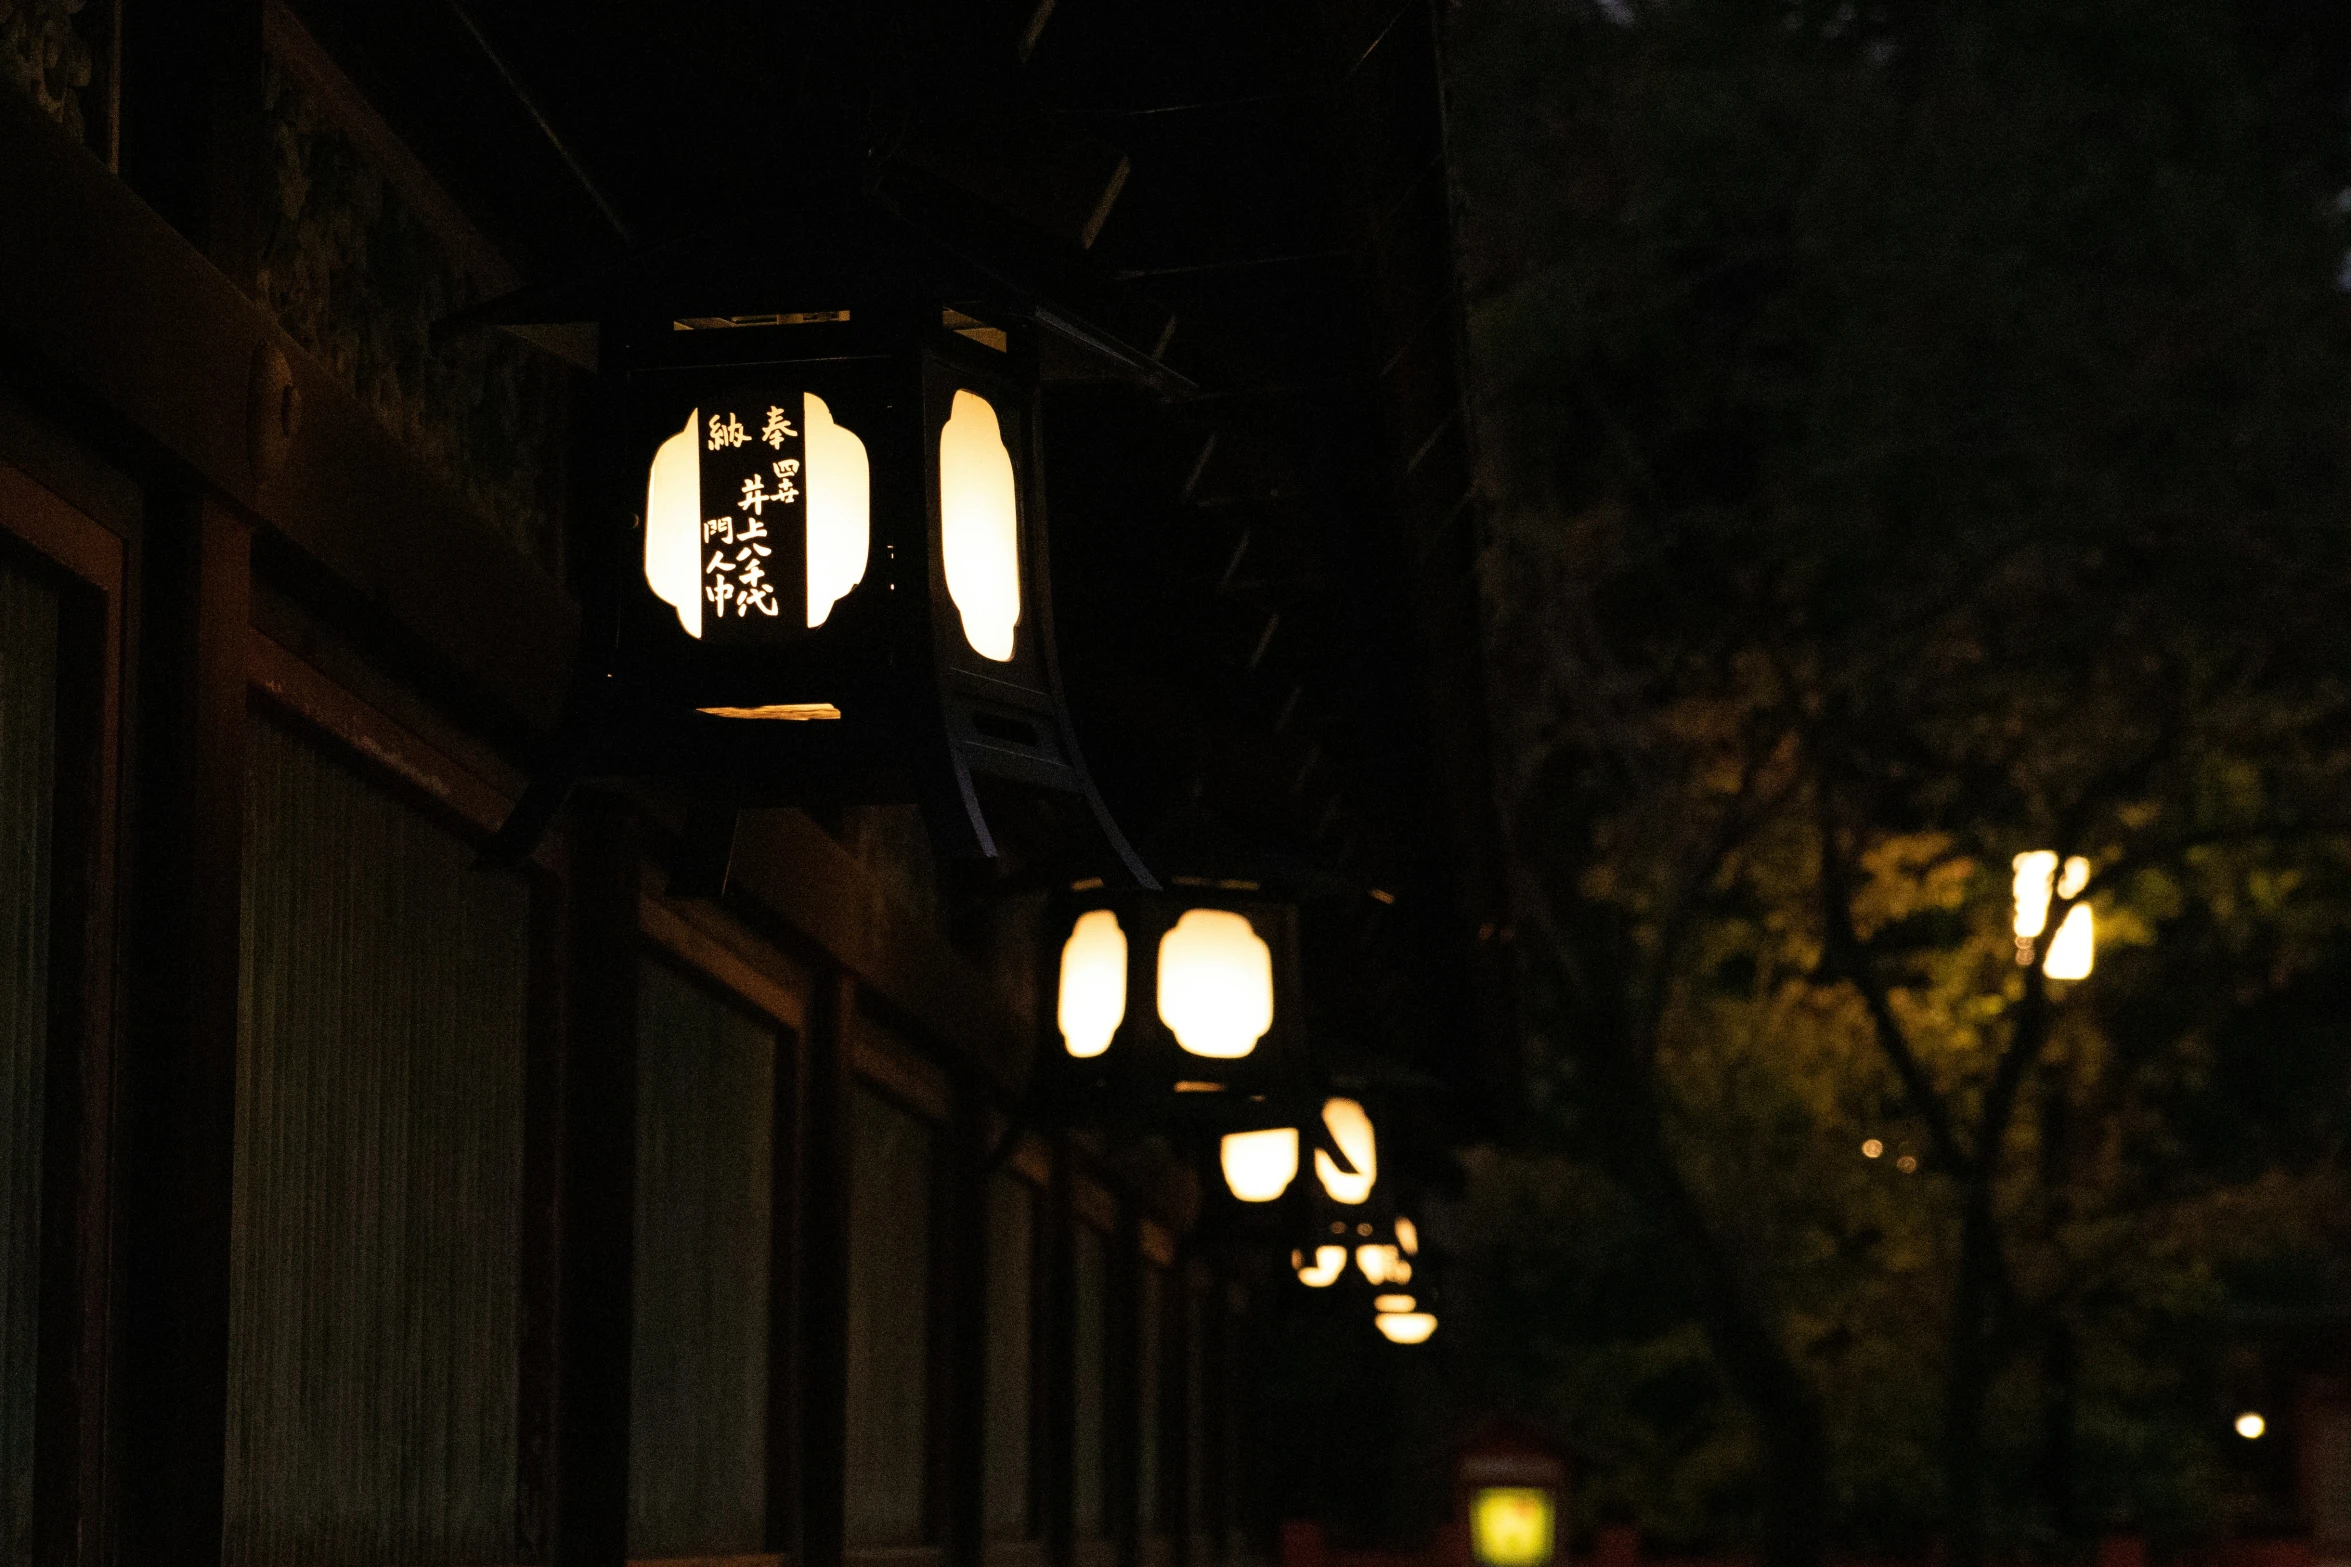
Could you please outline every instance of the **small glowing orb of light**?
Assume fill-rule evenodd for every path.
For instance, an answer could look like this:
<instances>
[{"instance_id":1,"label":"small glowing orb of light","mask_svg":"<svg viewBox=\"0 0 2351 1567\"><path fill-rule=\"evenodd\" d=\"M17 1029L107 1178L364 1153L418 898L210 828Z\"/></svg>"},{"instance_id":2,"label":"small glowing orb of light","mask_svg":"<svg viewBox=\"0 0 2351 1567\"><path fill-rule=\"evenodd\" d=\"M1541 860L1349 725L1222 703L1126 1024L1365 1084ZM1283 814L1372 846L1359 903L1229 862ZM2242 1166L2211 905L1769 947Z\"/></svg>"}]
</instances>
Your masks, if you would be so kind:
<instances>
[{"instance_id":1,"label":"small glowing orb of light","mask_svg":"<svg viewBox=\"0 0 2351 1567\"><path fill-rule=\"evenodd\" d=\"M1215 1060L1248 1057L1274 1020L1271 951L1245 916L1228 910L1197 908L1185 911L1160 941L1157 984L1158 1013L1185 1051Z\"/></svg>"},{"instance_id":2,"label":"small glowing orb of light","mask_svg":"<svg viewBox=\"0 0 2351 1567\"><path fill-rule=\"evenodd\" d=\"M1374 1301L1375 1311L1382 1313L1408 1313L1416 1309L1416 1302L1413 1296L1405 1294L1383 1294L1376 1297Z\"/></svg>"},{"instance_id":3,"label":"small glowing orb of light","mask_svg":"<svg viewBox=\"0 0 2351 1567\"><path fill-rule=\"evenodd\" d=\"M1355 1167L1356 1174L1343 1173L1325 1150L1315 1150L1315 1170L1322 1186L1334 1201L1351 1205L1366 1202L1376 1181L1376 1147L1372 1123L1361 1105L1352 1099L1330 1098L1324 1104L1321 1117L1332 1139Z\"/></svg>"},{"instance_id":4,"label":"small glowing orb of light","mask_svg":"<svg viewBox=\"0 0 2351 1567\"><path fill-rule=\"evenodd\" d=\"M1472 1498L1470 1523L1474 1554L1483 1567L1546 1567L1554 1555L1554 1503L1550 1491L1533 1487L1491 1487L1478 1490Z\"/></svg>"},{"instance_id":5,"label":"small glowing orb of light","mask_svg":"<svg viewBox=\"0 0 2351 1567\"><path fill-rule=\"evenodd\" d=\"M1079 915L1065 944L1061 962L1057 1017L1068 1055L1079 1058L1093 1058L1106 1052L1125 1012L1128 945L1114 912L1099 908Z\"/></svg>"},{"instance_id":6,"label":"small glowing orb of light","mask_svg":"<svg viewBox=\"0 0 2351 1567\"><path fill-rule=\"evenodd\" d=\"M959 388L939 437L939 489L942 559L948 592L960 615L966 640L979 655L997 662L1010 661L1014 652L1014 631L1021 615L1017 496L1014 470L995 407L985 397Z\"/></svg>"},{"instance_id":7,"label":"small glowing orb of light","mask_svg":"<svg viewBox=\"0 0 2351 1567\"><path fill-rule=\"evenodd\" d=\"M2234 1429L2239 1436L2247 1440L2255 1440L2260 1438L2266 1433L2266 1420L2259 1412L2247 1411L2239 1415L2234 1422Z\"/></svg>"},{"instance_id":8,"label":"small glowing orb of light","mask_svg":"<svg viewBox=\"0 0 2351 1567\"><path fill-rule=\"evenodd\" d=\"M1375 1318L1375 1326L1390 1342L1406 1345L1415 1345L1426 1342L1436 1330L1439 1321L1433 1314L1423 1312L1378 1314Z\"/></svg>"},{"instance_id":9,"label":"small glowing orb of light","mask_svg":"<svg viewBox=\"0 0 2351 1567\"><path fill-rule=\"evenodd\" d=\"M1298 1136L1295 1127L1225 1134L1220 1143L1220 1164L1229 1188L1236 1199L1247 1202L1269 1202L1282 1195L1296 1175L1298 1167Z\"/></svg>"},{"instance_id":10,"label":"small glowing orb of light","mask_svg":"<svg viewBox=\"0 0 2351 1567\"><path fill-rule=\"evenodd\" d=\"M1918 1168L1918 1161L1915 1156L1904 1154L1896 1160L1896 1168L1903 1173L1915 1173Z\"/></svg>"},{"instance_id":11,"label":"small glowing orb of light","mask_svg":"<svg viewBox=\"0 0 2351 1567\"><path fill-rule=\"evenodd\" d=\"M1861 1152L1865 1158L1874 1160L1880 1158L1885 1150L1882 1140L1873 1137L1865 1140L1861 1145Z\"/></svg>"},{"instance_id":12,"label":"small glowing orb of light","mask_svg":"<svg viewBox=\"0 0 2351 1567\"><path fill-rule=\"evenodd\" d=\"M1293 1266L1300 1281L1312 1288L1327 1287L1335 1282L1346 1266L1348 1255L1345 1247L1325 1245L1314 1249L1314 1263L1306 1264L1302 1251L1293 1250Z\"/></svg>"},{"instance_id":13,"label":"small glowing orb of light","mask_svg":"<svg viewBox=\"0 0 2351 1567\"><path fill-rule=\"evenodd\" d=\"M1417 1227L1409 1217L1400 1216L1395 1220L1394 1228L1400 1248L1408 1256L1417 1255L1418 1249Z\"/></svg>"},{"instance_id":14,"label":"small glowing orb of light","mask_svg":"<svg viewBox=\"0 0 2351 1567\"><path fill-rule=\"evenodd\" d=\"M1409 1277L1408 1265L1404 1264L1397 1248L1386 1244L1365 1244L1355 1247L1355 1259L1366 1280L1375 1286L1393 1282L1402 1282Z\"/></svg>"}]
</instances>

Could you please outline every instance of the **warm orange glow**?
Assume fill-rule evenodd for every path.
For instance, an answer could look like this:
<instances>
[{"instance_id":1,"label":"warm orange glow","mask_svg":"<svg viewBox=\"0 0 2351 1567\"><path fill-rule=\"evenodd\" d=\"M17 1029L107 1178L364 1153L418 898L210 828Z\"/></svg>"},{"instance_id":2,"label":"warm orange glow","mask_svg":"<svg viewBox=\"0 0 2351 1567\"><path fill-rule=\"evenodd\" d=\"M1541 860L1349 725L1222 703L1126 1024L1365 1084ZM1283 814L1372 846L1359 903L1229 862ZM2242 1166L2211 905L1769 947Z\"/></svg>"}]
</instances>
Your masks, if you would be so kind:
<instances>
[{"instance_id":1,"label":"warm orange glow","mask_svg":"<svg viewBox=\"0 0 2351 1567\"><path fill-rule=\"evenodd\" d=\"M2052 941L2044 965L2044 973L2051 979L2072 981L2088 977L2094 966L2094 917L2092 907L2086 903L2077 903L2071 908Z\"/></svg>"},{"instance_id":2,"label":"warm orange glow","mask_svg":"<svg viewBox=\"0 0 2351 1567\"><path fill-rule=\"evenodd\" d=\"M1410 1277L1410 1264L1404 1261L1396 1246L1385 1244L1365 1244L1355 1247L1355 1257L1357 1264L1367 1281L1374 1285L1407 1282Z\"/></svg>"},{"instance_id":3,"label":"warm orange glow","mask_svg":"<svg viewBox=\"0 0 2351 1567\"><path fill-rule=\"evenodd\" d=\"M1356 1174L1343 1173L1328 1153L1318 1148L1315 1152L1316 1174L1331 1199L1344 1204L1360 1204L1367 1200L1376 1181L1376 1144L1371 1121L1361 1105L1352 1099L1330 1098L1324 1104L1321 1117L1332 1139L1355 1167Z\"/></svg>"},{"instance_id":4,"label":"warm orange glow","mask_svg":"<svg viewBox=\"0 0 2351 1567\"><path fill-rule=\"evenodd\" d=\"M1333 1284L1344 1270L1348 1259L1345 1247L1325 1245L1315 1248L1313 1264L1305 1264L1302 1251L1293 1251L1293 1266L1300 1281L1310 1287L1323 1288Z\"/></svg>"},{"instance_id":5,"label":"warm orange glow","mask_svg":"<svg viewBox=\"0 0 2351 1567\"><path fill-rule=\"evenodd\" d=\"M1160 942L1157 984L1158 1013L1185 1051L1208 1058L1237 1059L1249 1055L1272 1024L1273 1008L1271 953L1245 916L1226 910L1197 908L1185 911Z\"/></svg>"},{"instance_id":6,"label":"warm orange glow","mask_svg":"<svg viewBox=\"0 0 2351 1567\"><path fill-rule=\"evenodd\" d=\"M1422 1344L1432 1336L1438 1325L1438 1320L1433 1314L1422 1312L1406 1313L1385 1313L1375 1316L1375 1326L1390 1342L1406 1345Z\"/></svg>"},{"instance_id":7,"label":"warm orange glow","mask_svg":"<svg viewBox=\"0 0 2351 1567\"><path fill-rule=\"evenodd\" d=\"M1220 1142L1220 1163L1229 1188L1236 1198L1245 1202L1268 1202L1280 1197L1295 1177L1298 1169L1298 1135L1295 1127L1226 1134Z\"/></svg>"},{"instance_id":8,"label":"warm orange glow","mask_svg":"<svg viewBox=\"0 0 2351 1567\"><path fill-rule=\"evenodd\" d=\"M959 612L967 642L982 656L1001 663L1014 657L1014 631L1021 613L1017 494L1014 468L994 406L976 393L958 389L938 441L942 559L948 591Z\"/></svg>"},{"instance_id":9,"label":"warm orange glow","mask_svg":"<svg viewBox=\"0 0 2351 1567\"><path fill-rule=\"evenodd\" d=\"M1113 911L1099 908L1080 915L1062 951L1057 1020L1069 1055L1079 1058L1093 1058L1106 1052L1125 1013L1128 943Z\"/></svg>"},{"instance_id":10,"label":"warm orange glow","mask_svg":"<svg viewBox=\"0 0 2351 1567\"><path fill-rule=\"evenodd\" d=\"M863 580L870 547L870 478L867 451L860 437L833 421L828 405L814 393L804 394L806 541L806 623L811 629L823 625L835 603Z\"/></svg>"},{"instance_id":11,"label":"warm orange glow","mask_svg":"<svg viewBox=\"0 0 2351 1567\"><path fill-rule=\"evenodd\" d=\"M1384 1294L1376 1297L1374 1301L1375 1311L1382 1313L1411 1312L1416 1308L1416 1302L1414 1296L1403 1294Z\"/></svg>"},{"instance_id":12,"label":"warm orange glow","mask_svg":"<svg viewBox=\"0 0 2351 1567\"><path fill-rule=\"evenodd\" d=\"M1419 1249L1416 1224L1408 1217L1400 1216L1395 1220L1394 1228L1400 1248L1408 1256L1416 1255Z\"/></svg>"},{"instance_id":13,"label":"warm orange glow","mask_svg":"<svg viewBox=\"0 0 2351 1567\"><path fill-rule=\"evenodd\" d=\"M838 707L830 703L803 703L799 704L770 704L752 707L703 707L696 710L707 715L730 719L776 721L835 721L842 717Z\"/></svg>"},{"instance_id":14,"label":"warm orange glow","mask_svg":"<svg viewBox=\"0 0 2351 1567\"><path fill-rule=\"evenodd\" d=\"M664 440L650 465L645 515L644 572L649 590L676 611L682 629L698 640L702 631L700 449L697 440L699 409L690 413L682 431Z\"/></svg>"}]
</instances>

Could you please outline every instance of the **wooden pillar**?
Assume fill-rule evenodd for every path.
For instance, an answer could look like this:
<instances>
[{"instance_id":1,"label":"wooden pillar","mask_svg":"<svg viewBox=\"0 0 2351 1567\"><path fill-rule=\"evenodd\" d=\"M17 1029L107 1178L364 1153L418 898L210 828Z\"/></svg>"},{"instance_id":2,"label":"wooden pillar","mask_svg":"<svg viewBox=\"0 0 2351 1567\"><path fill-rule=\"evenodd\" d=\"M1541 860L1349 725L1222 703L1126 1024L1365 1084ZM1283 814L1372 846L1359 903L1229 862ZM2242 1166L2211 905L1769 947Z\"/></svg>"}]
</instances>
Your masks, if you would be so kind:
<instances>
[{"instance_id":1,"label":"wooden pillar","mask_svg":"<svg viewBox=\"0 0 2351 1567\"><path fill-rule=\"evenodd\" d=\"M845 1543L849 1200L849 1112L851 1036L856 1025L857 989L852 976L837 971L821 980L811 1035L802 1055L800 1178L800 1378L798 1567L841 1567Z\"/></svg>"},{"instance_id":2,"label":"wooden pillar","mask_svg":"<svg viewBox=\"0 0 2351 1567\"><path fill-rule=\"evenodd\" d=\"M938 1213L937 1281L933 1293L944 1331L935 1336L941 1353L937 1442L941 1538L948 1567L980 1567L984 1546L987 1343L992 1328L986 1319L990 1172L984 1165L987 1130L979 1096L966 1090L957 1094L954 1118L945 1132Z\"/></svg>"},{"instance_id":3,"label":"wooden pillar","mask_svg":"<svg viewBox=\"0 0 2351 1567\"><path fill-rule=\"evenodd\" d=\"M132 913L125 983L126 1026L121 1055L115 1357L108 1468L118 1535L110 1558L196 1567L219 1560L223 1520L231 1201L237 1048L250 538L247 522L209 501L189 498L155 507L145 537L145 596L137 704L141 717L133 806Z\"/></svg>"},{"instance_id":4,"label":"wooden pillar","mask_svg":"<svg viewBox=\"0 0 2351 1567\"><path fill-rule=\"evenodd\" d=\"M1075 1321L1074 1182L1076 1178L1072 1145L1066 1135L1055 1140L1051 1180L1044 1209L1046 1267L1036 1296L1044 1327L1041 1335L1042 1359L1038 1381L1042 1410L1040 1451L1034 1456L1042 1471L1040 1524L1049 1567L1071 1567L1074 1560Z\"/></svg>"},{"instance_id":5,"label":"wooden pillar","mask_svg":"<svg viewBox=\"0 0 2351 1567\"><path fill-rule=\"evenodd\" d=\"M567 833L563 1031L555 1169L552 1433L548 1560L557 1567L618 1567L627 1557L635 1173L639 865L634 821L625 804L590 794L575 807Z\"/></svg>"}]
</instances>

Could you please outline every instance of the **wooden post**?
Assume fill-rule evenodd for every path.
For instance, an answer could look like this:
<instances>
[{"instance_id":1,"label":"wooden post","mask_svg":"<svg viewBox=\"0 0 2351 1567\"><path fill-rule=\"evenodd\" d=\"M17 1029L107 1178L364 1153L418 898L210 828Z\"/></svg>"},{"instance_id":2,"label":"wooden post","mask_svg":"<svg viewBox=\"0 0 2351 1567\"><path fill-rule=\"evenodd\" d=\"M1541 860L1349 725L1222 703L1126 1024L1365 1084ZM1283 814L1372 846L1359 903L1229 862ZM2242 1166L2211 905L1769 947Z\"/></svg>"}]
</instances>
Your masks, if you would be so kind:
<instances>
[{"instance_id":1,"label":"wooden post","mask_svg":"<svg viewBox=\"0 0 2351 1567\"><path fill-rule=\"evenodd\" d=\"M940 1538L949 1567L980 1567L984 1549L987 1344L994 1326L986 1320L990 1172L983 1166L988 1130L980 1097L966 1090L957 1092L954 1115L943 1135L935 1288L932 1297L942 1317L944 1331L934 1336L942 1353L936 1451L939 1455Z\"/></svg>"},{"instance_id":2,"label":"wooden post","mask_svg":"<svg viewBox=\"0 0 2351 1567\"><path fill-rule=\"evenodd\" d=\"M554 1408L549 1561L557 1567L617 1567L627 1559L634 1222L639 865L634 820L621 802L591 795L575 809L568 841L564 1028L555 1226Z\"/></svg>"},{"instance_id":3,"label":"wooden post","mask_svg":"<svg viewBox=\"0 0 2351 1567\"><path fill-rule=\"evenodd\" d=\"M845 1547L849 1169L850 1036L856 1025L857 989L853 976L837 971L821 982L811 1036L802 1055L800 1186L800 1496L797 1567L840 1567Z\"/></svg>"},{"instance_id":4,"label":"wooden post","mask_svg":"<svg viewBox=\"0 0 2351 1567\"><path fill-rule=\"evenodd\" d=\"M157 507L146 531L145 606L138 700L143 716L135 786L132 913L119 1105L123 1158L118 1184L115 1362L108 1465L117 1539L107 1557L198 1566L219 1561L223 1524L231 1202L236 1084L250 536L248 523L208 500Z\"/></svg>"}]
</instances>

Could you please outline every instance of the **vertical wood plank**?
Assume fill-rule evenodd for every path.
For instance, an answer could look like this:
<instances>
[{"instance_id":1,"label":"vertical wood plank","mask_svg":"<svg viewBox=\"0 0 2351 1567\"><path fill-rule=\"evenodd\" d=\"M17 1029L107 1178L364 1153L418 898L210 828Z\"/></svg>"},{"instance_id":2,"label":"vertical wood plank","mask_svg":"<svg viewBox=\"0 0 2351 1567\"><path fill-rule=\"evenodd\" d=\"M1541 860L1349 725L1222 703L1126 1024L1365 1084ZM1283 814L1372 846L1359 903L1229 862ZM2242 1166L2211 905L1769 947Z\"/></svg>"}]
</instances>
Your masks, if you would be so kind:
<instances>
[{"instance_id":1,"label":"vertical wood plank","mask_svg":"<svg viewBox=\"0 0 2351 1567\"><path fill-rule=\"evenodd\" d=\"M615 1567L627 1559L636 1110L636 1012L639 950L638 911L641 876L634 818L617 799L591 794L580 797L568 825L564 1030L555 1216L556 1300L550 1550L553 1567Z\"/></svg>"},{"instance_id":2,"label":"vertical wood plank","mask_svg":"<svg viewBox=\"0 0 2351 1567\"><path fill-rule=\"evenodd\" d=\"M856 983L850 975L836 972L820 983L808 1047L803 1052L799 1205L800 1223L799 1463L800 1501L796 1567L840 1567L845 1544L848 1264L850 1032L856 1025Z\"/></svg>"},{"instance_id":3,"label":"vertical wood plank","mask_svg":"<svg viewBox=\"0 0 2351 1567\"><path fill-rule=\"evenodd\" d=\"M209 502L193 499L158 509L147 535L131 935L122 1066L114 1393L108 1465L119 1560L171 1561L189 1567L218 1562L221 1550L240 917L250 531L244 520Z\"/></svg>"},{"instance_id":4,"label":"vertical wood plank","mask_svg":"<svg viewBox=\"0 0 2351 1567\"><path fill-rule=\"evenodd\" d=\"M120 546L112 543L107 581L66 594L61 634L52 892L50 1041L42 1235L43 1314L34 1509L36 1561L57 1564L100 1561L103 1465L109 1132L114 1055L114 890L121 649Z\"/></svg>"},{"instance_id":5,"label":"vertical wood plank","mask_svg":"<svg viewBox=\"0 0 2351 1567\"><path fill-rule=\"evenodd\" d=\"M938 1165L942 1185L933 1207L937 1215L938 1254L934 1263L933 1317L941 1326L936 1335L940 1367L933 1444L937 1458L932 1488L941 1508L939 1535L950 1567L979 1567L985 1540L984 1510L987 1372L987 1302L988 1173L983 1164L987 1131L976 1096L966 1091L956 1095L955 1116L940 1141Z\"/></svg>"},{"instance_id":6,"label":"vertical wood plank","mask_svg":"<svg viewBox=\"0 0 2351 1567\"><path fill-rule=\"evenodd\" d=\"M1043 1219L1045 1274L1038 1296L1041 1324L1038 1376L1041 1439L1039 1449L1041 1523L1050 1567L1071 1567L1074 1560L1074 1270L1075 1219L1072 1198L1074 1160L1067 1136L1057 1140Z\"/></svg>"},{"instance_id":7,"label":"vertical wood plank","mask_svg":"<svg viewBox=\"0 0 2351 1567\"><path fill-rule=\"evenodd\" d=\"M808 1050L804 1031L781 1029L778 1034L773 1109L774 1140L769 1277L769 1387L767 1413L766 1548L778 1552L792 1550L801 1510L799 1492L799 1413L802 1399L799 1354L799 1207L803 1185L799 1162L804 1136L799 1117Z\"/></svg>"}]
</instances>

